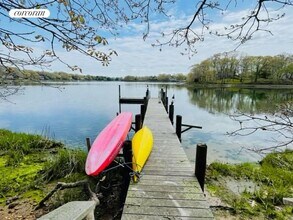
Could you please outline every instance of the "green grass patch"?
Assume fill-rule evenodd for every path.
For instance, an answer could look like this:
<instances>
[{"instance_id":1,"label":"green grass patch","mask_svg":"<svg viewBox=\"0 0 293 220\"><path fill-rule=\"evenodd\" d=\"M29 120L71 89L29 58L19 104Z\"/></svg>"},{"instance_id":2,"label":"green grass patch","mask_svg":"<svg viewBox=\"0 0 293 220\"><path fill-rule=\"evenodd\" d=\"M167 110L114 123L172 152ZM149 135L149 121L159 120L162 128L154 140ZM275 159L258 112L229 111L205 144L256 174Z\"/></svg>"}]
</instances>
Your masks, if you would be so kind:
<instances>
[{"instance_id":1,"label":"green grass patch","mask_svg":"<svg viewBox=\"0 0 293 220\"><path fill-rule=\"evenodd\" d=\"M6 160L7 165L16 165L20 163L21 163L25 156L34 152L39 152L44 150L51 149L59 147L65 147L62 143L55 141L50 140L39 135L35 135L23 133L17 133L9 131L4 129L0 129L0 155L7 155L8 157L7 162Z\"/></svg>"},{"instance_id":2,"label":"green grass patch","mask_svg":"<svg viewBox=\"0 0 293 220\"><path fill-rule=\"evenodd\" d=\"M273 153L266 156L259 164L253 163L231 164L225 164L217 162L213 163L208 167L207 176L207 186L210 191L219 197L233 208L235 214L251 218L255 216L262 216L266 218L286 219L292 215L292 207L284 206L282 199L285 197L292 197L293 193L293 151L287 150L281 153ZM251 191L244 190L240 195L234 195L226 184L229 178L242 181L253 181L255 184L255 190Z\"/></svg>"},{"instance_id":3,"label":"green grass patch","mask_svg":"<svg viewBox=\"0 0 293 220\"><path fill-rule=\"evenodd\" d=\"M42 164L40 163L24 163L26 162L21 163L17 166L7 166L5 161L9 160L7 156L2 156L0 160L1 161L0 170L0 193L1 191L0 199L0 203L3 204L7 198L12 197L16 195L21 195L23 192L32 191L36 189L35 181L37 177L38 172L42 169ZM26 158L27 161L30 158Z\"/></svg>"},{"instance_id":4,"label":"green grass patch","mask_svg":"<svg viewBox=\"0 0 293 220\"><path fill-rule=\"evenodd\" d=\"M39 135L35 135L20 133L15 133L4 129L0 129L0 205L5 205L7 199L11 197L17 196L22 199L28 198L35 202L39 202L45 195L51 187L57 181L74 181L84 179L85 177L84 167L86 158L86 153L81 150L73 150L65 149L63 144L46 138ZM68 199L71 197L65 193L64 195L64 199ZM77 193L77 197L82 194Z\"/></svg>"}]
</instances>

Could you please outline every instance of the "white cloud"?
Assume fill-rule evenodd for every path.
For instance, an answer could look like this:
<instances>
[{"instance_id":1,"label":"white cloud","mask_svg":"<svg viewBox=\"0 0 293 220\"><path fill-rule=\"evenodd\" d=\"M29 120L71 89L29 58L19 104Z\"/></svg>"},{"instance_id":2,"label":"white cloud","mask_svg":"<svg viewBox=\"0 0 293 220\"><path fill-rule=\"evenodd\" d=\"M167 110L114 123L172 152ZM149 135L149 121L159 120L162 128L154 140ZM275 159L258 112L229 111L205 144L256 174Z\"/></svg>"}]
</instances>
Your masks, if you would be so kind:
<instances>
[{"instance_id":1,"label":"white cloud","mask_svg":"<svg viewBox=\"0 0 293 220\"><path fill-rule=\"evenodd\" d=\"M161 52L158 47L152 47L151 44L156 42L156 38L162 40L160 33L163 31L170 31L176 28L186 26L190 20L190 16L184 15L175 19L174 14L169 21L152 21L150 34L145 42L142 38L143 30L145 30L145 26L141 24L130 24L125 28L123 32L129 32L129 35L120 36L116 38L108 38L109 44L107 47L101 47L101 50L106 51L110 49L116 50L119 56L114 58L108 67L104 67L98 62L74 52L67 53L62 51L58 55L71 64L80 66L85 74L105 75L112 76L139 75L156 75L160 73L188 73L190 68L193 64L198 63L216 53L230 51L235 48L236 43L224 37L218 37L207 34L204 41L197 44L198 53L189 59L189 57L180 55L185 47L177 48L165 46ZM265 32L259 32L254 35L252 40L239 48L238 51L250 55L275 55L285 52L292 53L293 43L293 15L289 13L289 9L286 9L287 13L285 17L272 23L267 27L274 35L272 36ZM210 25L212 29L217 30L232 23L237 23L247 10L235 12L227 12L222 19ZM52 66L52 70L59 71L69 71L63 64L57 63Z\"/></svg>"}]
</instances>

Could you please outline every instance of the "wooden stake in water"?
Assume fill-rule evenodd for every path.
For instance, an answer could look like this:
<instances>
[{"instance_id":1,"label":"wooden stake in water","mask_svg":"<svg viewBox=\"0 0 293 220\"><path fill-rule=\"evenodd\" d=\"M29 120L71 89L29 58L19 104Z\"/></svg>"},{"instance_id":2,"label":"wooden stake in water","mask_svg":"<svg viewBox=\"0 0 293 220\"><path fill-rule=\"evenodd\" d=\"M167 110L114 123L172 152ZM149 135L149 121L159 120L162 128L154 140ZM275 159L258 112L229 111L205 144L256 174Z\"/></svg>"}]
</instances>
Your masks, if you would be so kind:
<instances>
[{"instance_id":1,"label":"wooden stake in water","mask_svg":"<svg viewBox=\"0 0 293 220\"><path fill-rule=\"evenodd\" d=\"M207 151L207 145L205 144L197 144L196 152L195 169L195 176L196 176L201 187L202 191L204 191L205 177L206 169Z\"/></svg>"},{"instance_id":2,"label":"wooden stake in water","mask_svg":"<svg viewBox=\"0 0 293 220\"><path fill-rule=\"evenodd\" d=\"M89 152L91 148L91 142L89 137L86 138L86 143L88 151Z\"/></svg>"}]
</instances>

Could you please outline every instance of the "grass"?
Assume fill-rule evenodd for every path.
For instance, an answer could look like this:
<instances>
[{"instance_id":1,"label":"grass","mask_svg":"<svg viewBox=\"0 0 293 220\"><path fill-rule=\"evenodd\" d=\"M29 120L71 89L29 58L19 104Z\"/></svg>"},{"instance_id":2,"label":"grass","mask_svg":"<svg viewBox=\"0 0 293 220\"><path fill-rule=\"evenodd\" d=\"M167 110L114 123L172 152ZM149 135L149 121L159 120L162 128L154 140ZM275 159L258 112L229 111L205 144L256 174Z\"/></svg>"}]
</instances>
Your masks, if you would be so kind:
<instances>
[{"instance_id":1,"label":"grass","mask_svg":"<svg viewBox=\"0 0 293 220\"><path fill-rule=\"evenodd\" d=\"M281 153L273 153L268 155L258 164L251 163L235 164L225 164L216 162L211 164L208 168L207 177L207 186L211 193L218 196L233 208L233 213L249 219L256 216L266 218L287 219L292 215L293 207L285 206L281 200L285 197L292 197L293 193L293 151L287 150ZM224 181L230 178L242 181L253 181L257 187L252 193L245 189L240 196L233 194L228 188Z\"/></svg>"},{"instance_id":2,"label":"grass","mask_svg":"<svg viewBox=\"0 0 293 220\"><path fill-rule=\"evenodd\" d=\"M50 140L39 135L35 135L22 133L17 133L9 131L4 129L0 129L0 155L7 155L8 157L6 161L7 165L16 165L22 162L26 155L30 154L34 152L38 152L49 149L53 149L59 147L65 147L62 143L55 141Z\"/></svg>"},{"instance_id":3,"label":"grass","mask_svg":"<svg viewBox=\"0 0 293 220\"><path fill-rule=\"evenodd\" d=\"M55 155L47 160L43 168L43 174L42 176L44 180L49 181L58 179L70 176L71 174L78 173L84 173L84 170L86 158L87 154L83 151L79 150L59 149L56 155Z\"/></svg>"},{"instance_id":4,"label":"grass","mask_svg":"<svg viewBox=\"0 0 293 220\"><path fill-rule=\"evenodd\" d=\"M34 162L27 162L25 161L29 161L31 157L26 157L24 161L16 166L12 166L6 165L8 160L8 156L2 156L0 159L0 193L1 191L0 200L0 204L3 204L7 198L15 196L20 196L24 192L38 190L37 186L35 182L38 173L42 168L42 163Z\"/></svg>"},{"instance_id":5,"label":"grass","mask_svg":"<svg viewBox=\"0 0 293 220\"><path fill-rule=\"evenodd\" d=\"M17 196L23 199L28 198L36 202L41 200L54 182L60 180L65 182L79 180L85 177L84 168L86 153L81 150L72 150L66 149L62 143L45 138L39 135L35 135L20 133L15 133L4 129L0 129L0 205L5 205L7 198ZM66 193L62 194L62 198L70 198Z\"/></svg>"},{"instance_id":6,"label":"grass","mask_svg":"<svg viewBox=\"0 0 293 220\"><path fill-rule=\"evenodd\" d=\"M74 182L87 179L90 184L91 189L103 196L100 198L101 204L96 210L96 217L103 219L110 215L117 216L121 213L122 207L121 198L123 198L124 178L123 180L124 168L120 167L109 171L102 175L97 177L89 177L85 174L84 169L86 158L86 152L79 150L66 149L61 143L50 140L37 135L32 135L12 132L0 129L0 212L0 216L4 215L3 218L14 219L14 214L22 210L22 205L28 204L32 204L36 205L56 186L57 182ZM67 202L75 200L89 200L88 190L82 187L72 189L60 190L53 195L46 203L46 207L42 210L37 211L52 210ZM5 203L12 198L16 198L17 209L10 209L7 214L4 210L9 206ZM33 210L35 206L30 209L26 209L21 215L32 212L37 215ZM14 155L12 151L17 151ZM21 155L19 159L17 153Z\"/></svg>"}]
</instances>

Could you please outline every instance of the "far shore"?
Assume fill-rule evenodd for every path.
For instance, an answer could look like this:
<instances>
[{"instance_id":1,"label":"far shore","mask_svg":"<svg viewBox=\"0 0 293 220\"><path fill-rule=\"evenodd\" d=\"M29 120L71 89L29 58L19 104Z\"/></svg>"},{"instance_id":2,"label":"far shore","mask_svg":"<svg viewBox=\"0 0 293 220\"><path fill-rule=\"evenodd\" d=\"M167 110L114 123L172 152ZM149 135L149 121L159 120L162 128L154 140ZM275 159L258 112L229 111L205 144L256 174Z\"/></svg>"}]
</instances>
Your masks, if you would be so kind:
<instances>
[{"instance_id":1,"label":"far shore","mask_svg":"<svg viewBox=\"0 0 293 220\"><path fill-rule=\"evenodd\" d=\"M213 83L215 84L187 84L188 87L201 88L237 88L254 89L293 89L293 85L283 84L219 84Z\"/></svg>"},{"instance_id":2,"label":"far shore","mask_svg":"<svg viewBox=\"0 0 293 220\"><path fill-rule=\"evenodd\" d=\"M43 80L39 81L24 81L20 83L20 82L11 81L8 84L17 86L22 85L37 85L35 86L42 85L44 86L49 85L64 85L73 83L75 84L82 83L103 82L107 83L111 82L134 83L157 84L164 84L169 85L167 84L175 85L186 86L190 88L235 88L256 89L293 89L293 84L264 84L242 83L192 83L188 83L185 81L151 81L136 81L114 80L105 81L101 80L64 80L52 81Z\"/></svg>"}]
</instances>

